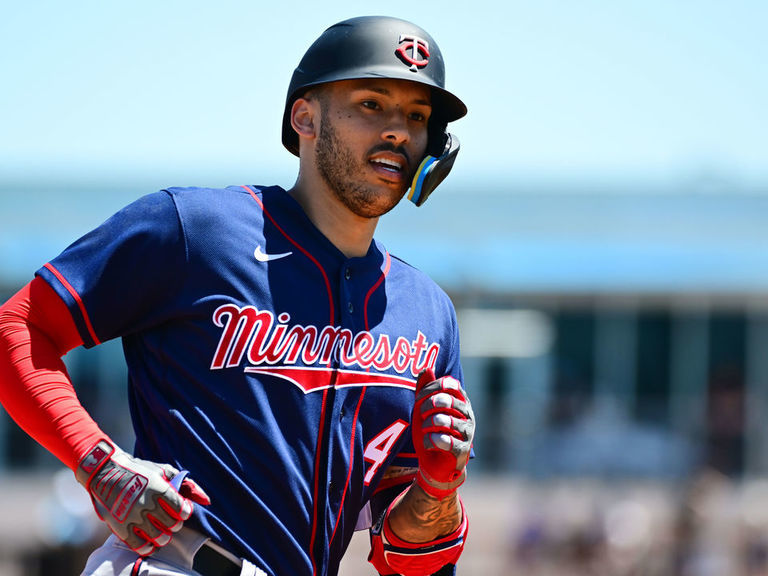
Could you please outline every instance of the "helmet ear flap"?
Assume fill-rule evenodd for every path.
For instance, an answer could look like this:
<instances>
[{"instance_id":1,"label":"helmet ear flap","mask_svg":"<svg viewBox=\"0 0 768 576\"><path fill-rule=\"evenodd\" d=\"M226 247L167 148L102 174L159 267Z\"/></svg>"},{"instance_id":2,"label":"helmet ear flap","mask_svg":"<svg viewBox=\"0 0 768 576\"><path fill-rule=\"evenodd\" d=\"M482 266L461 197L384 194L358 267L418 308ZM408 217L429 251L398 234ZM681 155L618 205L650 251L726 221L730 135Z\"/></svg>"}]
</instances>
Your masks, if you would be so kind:
<instances>
[{"instance_id":1,"label":"helmet ear flap","mask_svg":"<svg viewBox=\"0 0 768 576\"><path fill-rule=\"evenodd\" d=\"M417 206L422 206L435 189L445 178L452 168L460 148L459 140L455 135L448 133L443 133L443 145L441 150L437 155L427 154L418 168L412 182L408 197Z\"/></svg>"},{"instance_id":2,"label":"helmet ear flap","mask_svg":"<svg viewBox=\"0 0 768 576\"><path fill-rule=\"evenodd\" d=\"M427 154L433 156L438 157L442 155L445 147L447 136L447 123L444 119L437 118L433 115L429 120L428 127L428 137Z\"/></svg>"}]
</instances>

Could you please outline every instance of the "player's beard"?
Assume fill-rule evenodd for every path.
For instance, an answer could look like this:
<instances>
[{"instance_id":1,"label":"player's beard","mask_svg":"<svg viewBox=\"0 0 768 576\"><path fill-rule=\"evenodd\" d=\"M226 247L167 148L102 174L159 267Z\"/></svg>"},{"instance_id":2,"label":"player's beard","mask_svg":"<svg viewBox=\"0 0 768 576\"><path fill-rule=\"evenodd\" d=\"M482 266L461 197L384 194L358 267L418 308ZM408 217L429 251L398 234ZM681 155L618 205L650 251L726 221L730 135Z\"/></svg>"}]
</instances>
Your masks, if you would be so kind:
<instances>
[{"instance_id":1,"label":"player's beard","mask_svg":"<svg viewBox=\"0 0 768 576\"><path fill-rule=\"evenodd\" d=\"M316 151L316 160L318 172L339 200L353 213L363 218L376 218L392 210L399 202L408 190L407 184L399 190L384 186L374 186L361 180L361 175L366 173L370 167L365 159L356 160L351 150L343 144L333 127L327 122L321 122Z\"/></svg>"}]
</instances>

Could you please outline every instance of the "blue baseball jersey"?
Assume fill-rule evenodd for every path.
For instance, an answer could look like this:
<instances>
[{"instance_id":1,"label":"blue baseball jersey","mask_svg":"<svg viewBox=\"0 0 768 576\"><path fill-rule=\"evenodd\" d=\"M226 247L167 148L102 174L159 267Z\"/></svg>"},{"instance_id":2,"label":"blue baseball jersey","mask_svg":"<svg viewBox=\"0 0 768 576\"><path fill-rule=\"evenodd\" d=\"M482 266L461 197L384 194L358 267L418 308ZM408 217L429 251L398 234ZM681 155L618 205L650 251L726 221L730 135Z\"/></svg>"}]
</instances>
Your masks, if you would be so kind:
<instances>
[{"instance_id":1,"label":"blue baseball jersey","mask_svg":"<svg viewBox=\"0 0 768 576\"><path fill-rule=\"evenodd\" d=\"M87 348L120 336L129 374L129 403L136 436L135 456L185 469L211 495L211 506L197 506L190 523L219 543L273 575L311 576L335 575L359 518L389 465L416 467L410 427L416 377L425 366L462 380L456 313L447 295L423 273L389 254L375 239L364 257L347 258L312 224L296 201L283 188L244 186L221 189L173 188L140 197L37 271L66 302Z\"/></svg>"}]
</instances>

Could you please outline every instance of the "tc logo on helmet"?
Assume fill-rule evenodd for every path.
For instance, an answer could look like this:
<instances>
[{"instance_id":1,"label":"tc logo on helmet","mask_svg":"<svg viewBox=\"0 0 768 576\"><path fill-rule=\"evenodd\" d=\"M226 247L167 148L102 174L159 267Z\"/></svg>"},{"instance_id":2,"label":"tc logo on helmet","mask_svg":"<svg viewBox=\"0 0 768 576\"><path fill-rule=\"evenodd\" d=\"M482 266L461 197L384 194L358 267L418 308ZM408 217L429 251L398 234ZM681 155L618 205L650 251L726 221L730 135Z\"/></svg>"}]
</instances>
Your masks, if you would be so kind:
<instances>
[{"instance_id":1,"label":"tc logo on helmet","mask_svg":"<svg viewBox=\"0 0 768 576\"><path fill-rule=\"evenodd\" d=\"M395 51L399 58L409 65L411 71L416 72L427 65L429 61L429 45L427 41L414 35L401 34L399 38L399 46Z\"/></svg>"}]
</instances>

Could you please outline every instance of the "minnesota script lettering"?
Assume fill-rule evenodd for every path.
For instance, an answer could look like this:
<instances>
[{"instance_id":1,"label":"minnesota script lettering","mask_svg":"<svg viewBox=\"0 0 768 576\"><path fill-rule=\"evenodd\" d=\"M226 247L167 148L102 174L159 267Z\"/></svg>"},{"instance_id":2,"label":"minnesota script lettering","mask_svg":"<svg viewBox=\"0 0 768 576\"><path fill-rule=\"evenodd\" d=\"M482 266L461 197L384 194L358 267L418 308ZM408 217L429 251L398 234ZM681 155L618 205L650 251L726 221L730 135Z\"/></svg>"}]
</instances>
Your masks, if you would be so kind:
<instances>
[{"instance_id":1,"label":"minnesota script lettering","mask_svg":"<svg viewBox=\"0 0 768 576\"><path fill-rule=\"evenodd\" d=\"M246 371L255 371L252 367L301 364L305 366L329 367L334 360L344 367L375 368L378 372L393 369L399 374L409 373L415 378L425 368L434 367L440 348L439 344L427 342L425 335L420 331L412 341L400 336L392 343L388 334L374 335L367 331L355 333L348 329L336 326L290 325L290 314L282 313L275 318L274 313L251 306L238 307L234 304L225 304L215 310L212 319L216 326L223 328L211 365L212 370L236 367L246 362Z\"/></svg>"}]
</instances>

